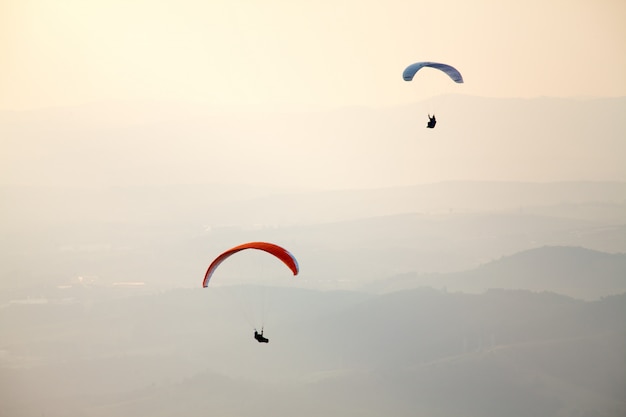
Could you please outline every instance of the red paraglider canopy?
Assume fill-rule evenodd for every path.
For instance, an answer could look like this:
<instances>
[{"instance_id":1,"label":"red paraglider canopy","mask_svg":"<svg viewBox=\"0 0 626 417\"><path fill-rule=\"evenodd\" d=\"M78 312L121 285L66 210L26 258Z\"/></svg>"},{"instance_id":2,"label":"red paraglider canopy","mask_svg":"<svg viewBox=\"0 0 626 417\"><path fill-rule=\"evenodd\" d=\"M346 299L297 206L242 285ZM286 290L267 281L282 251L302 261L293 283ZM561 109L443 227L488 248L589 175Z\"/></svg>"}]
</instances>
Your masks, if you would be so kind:
<instances>
[{"instance_id":1,"label":"red paraglider canopy","mask_svg":"<svg viewBox=\"0 0 626 417\"><path fill-rule=\"evenodd\" d=\"M203 282L203 287L207 287L210 279L214 272L222 262L232 255L240 251L248 249L255 249L267 252L273 255L282 261L293 272L294 276L298 274L299 270L298 262L292 254L285 249L275 244L264 242L249 242L232 248L219 255L210 265L207 270Z\"/></svg>"}]
</instances>

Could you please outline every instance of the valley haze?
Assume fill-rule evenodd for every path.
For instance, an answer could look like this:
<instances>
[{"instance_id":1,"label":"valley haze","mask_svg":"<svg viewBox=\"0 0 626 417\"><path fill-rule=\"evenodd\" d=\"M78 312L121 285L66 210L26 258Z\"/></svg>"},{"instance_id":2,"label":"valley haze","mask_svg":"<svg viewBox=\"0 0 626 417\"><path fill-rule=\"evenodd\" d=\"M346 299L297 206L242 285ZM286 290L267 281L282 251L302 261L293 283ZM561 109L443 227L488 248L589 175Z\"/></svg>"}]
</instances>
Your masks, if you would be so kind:
<instances>
[{"instance_id":1,"label":"valley haze","mask_svg":"<svg viewBox=\"0 0 626 417\"><path fill-rule=\"evenodd\" d=\"M626 98L513 99L447 95L403 106L273 110L221 108L178 102L103 102L82 106L0 113L0 417L59 416L293 416L626 416L626 329ZM261 253L241 253L220 265L208 288L200 288L204 272L213 258L232 246L255 240L275 242L297 256L301 273L294 278L282 264ZM439 108L437 129L426 131L423 118L430 105ZM259 346L252 338L253 328L263 324L271 343Z\"/></svg>"}]
</instances>

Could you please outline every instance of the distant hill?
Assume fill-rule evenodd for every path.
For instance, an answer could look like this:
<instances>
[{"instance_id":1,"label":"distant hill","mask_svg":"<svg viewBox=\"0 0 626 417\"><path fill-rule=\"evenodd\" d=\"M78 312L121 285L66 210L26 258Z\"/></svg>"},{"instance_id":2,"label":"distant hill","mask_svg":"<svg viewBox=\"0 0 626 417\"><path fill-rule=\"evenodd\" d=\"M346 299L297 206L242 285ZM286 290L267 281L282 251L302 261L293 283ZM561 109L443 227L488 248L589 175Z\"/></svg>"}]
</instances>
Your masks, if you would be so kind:
<instances>
[{"instance_id":1,"label":"distant hill","mask_svg":"<svg viewBox=\"0 0 626 417\"><path fill-rule=\"evenodd\" d=\"M139 415L191 417L202 414L249 416L414 416L417 412L440 417L530 417L547 415L618 416L626 412L623 394L626 383L626 335L622 321L626 313L626 294L585 302L556 294L509 290L491 290L482 294L449 293L431 289L408 290L379 296L283 289L276 310L283 311L284 319L267 329L269 345L256 344L247 326L241 324L226 303L218 303L219 292L197 289L131 296L94 298L94 289L84 294L91 302L44 304L17 304L3 307L0 321L3 337L0 347L0 401L11 416L60 415L124 416Z\"/></svg>"},{"instance_id":2,"label":"distant hill","mask_svg":"<svg viewBox=\"0 0 626 417\"><path fill-rule=\"evenodd\" d=\"M351 107L322 111L284 111L221 109L172 103L125 102L22 112L0 112L0 136L11 151L0 155L4 185L109 186L184 184L222 181L233 184L276 185L289 187L345 189L402 186L440 181L501 179L526 182L570 180L625 181L626 127L626 98L573 99L551 98L515 99L451 95L434 98L430 102L439 109L437 128L431 131L424 128L427 110L422 103L388 108Z\"/></svg>"},{"instance_id":3,"label":"distant hill","mask_svg":"<svg viewBox=\"0 0 626 417\"><path fill-rule=\"evenodd\" d=\"M0 262L0 289L44 284L65 285L82 276L97 277L103 283L133 280L168 286L192 286L196 283L181 277L200 275L212 255L244 241L269 240L287 245L301 258L304 276L312 287L355 289L366 282L404 273L444 273L467 270L501 257L539 246L579 246L606 252L626 252L626 201L626 182L517 183L513 182L452 182L379 189L334 191L296 190L211 184L151 187L113 187L109 188L1 187Z\"/></svg>"},{"instance_id":4,"label":"distant hill","mask_svg":"<svg viewBox=\"0 0 626 417\"><path fill-rule=\"evenodd\" d=\"M626 340L621 317L626 313L626 296L619 295L588 304L554 294L517 291L493 290L481 295L452 294L422 289L395 293L365 301L340 314L305 324L306 334L300 330L300 344L328 354L335 360L325 364L345 371L321 373L307 388L319 396L333 398L335 406L352 403L361 392L384 392L384 405L374 399L363 398L366 409L381 411L387 407L400 415L409 415L412 409L443 416L500 416L504 414L516 416L554 415L560 412L585 412L595 415L619 415L626 410L626 405L620 392L626 385L625 370L621 358L626 350ZM338 392L348 395L352 400L342 399Z\"/></svg>"},{"instance_id":5,"label":"distant hill","mask_svg":"<svg viewBox=\"0 0 626 417\"><path fill-rule=\"evenodd\" d=\"M134 222L138 223L191 221L216 228L231 226L242 227L316 224L413 213L422 214L443 214L487 212L523 214L617 223L626 221L624 206L626 202L626 182L570 181L566 182L466 181L451 181L407 186L360 189L324 190L305 188L268 187L217 183L150 186L102 187L12 187L0 186L1 212L7 222L18 222L18 226L28 226L29 222L57 224L80 221Z\"/></svg>"},{"instance_id":6,"label":"distant hill","mask_svg":"<svg viewBox=\"0 0 626 417\"><path fill-rule=\"evenodd\" d=\"M593 296L604 295L626 291L626 253L609 254L579 247L553 247L547 246L521 252L485 265L473 271L473 275L484 285L506 288L519 288L539 291L544 290L553 291L574 296L583 296L588 293ZM465 278L457 278L458 282Z\"/></svg>"},{"instance_id":7,"label":"distant hill","mask_svg":"<svg viewBox=\"0 0 626 417\"><path fill-rule=\"evenodd\" d=\"M468 271L445 274L407 274L395 277L387 281L381 281L371 289L388 291L425 285L431 285L437 288L447 287L449 291L465 291L480 292L490 288L521 289L536 291L551 291L582 299L593 299L626 291L626 254L620 253L611 254L578 247L545 246L524 251L490 262Z\"/></svg>"}]
</instances>

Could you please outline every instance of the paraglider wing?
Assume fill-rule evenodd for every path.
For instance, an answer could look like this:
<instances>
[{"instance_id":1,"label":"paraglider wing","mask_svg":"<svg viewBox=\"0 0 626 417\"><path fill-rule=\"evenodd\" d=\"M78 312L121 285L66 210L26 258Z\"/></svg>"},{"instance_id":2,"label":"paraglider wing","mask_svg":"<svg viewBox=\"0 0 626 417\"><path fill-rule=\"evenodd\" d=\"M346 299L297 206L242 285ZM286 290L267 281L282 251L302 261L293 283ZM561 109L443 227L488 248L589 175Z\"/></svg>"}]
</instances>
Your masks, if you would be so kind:
<instances>
[{"instance_id":1,"label":"paraglider wing","mask_svg":"<svg viewBox=\"0 0 626 417\"><path fill-rule=\"evenodd\" d=\"M248 249L255 249L264 251L280 259L293 272L294 276L298 274L299 268L297 261L293 255L285 249L275 244L264 242L250 242L231 248L220 255L211 263L206 272L203 282L203 287L207 287L210 279L214 272L222 262L237 252Z\"/></svg>"},{"instance_id":2,"label":"paraglider wing","mask_svg":"<svg viewBox=\"0 0 626 417\"><path fill-rule=\"evenodd\" d=\"M463 83L463 79L462 76L458 70L451 66L446 64L424 61L426 62L418 62L410 65L404 70L403 75L403 79L406 81L412 81L416 73L422 68L427 67L438 69L446 73L451 79L457 83Z\"/></svg>"}]
</instances>

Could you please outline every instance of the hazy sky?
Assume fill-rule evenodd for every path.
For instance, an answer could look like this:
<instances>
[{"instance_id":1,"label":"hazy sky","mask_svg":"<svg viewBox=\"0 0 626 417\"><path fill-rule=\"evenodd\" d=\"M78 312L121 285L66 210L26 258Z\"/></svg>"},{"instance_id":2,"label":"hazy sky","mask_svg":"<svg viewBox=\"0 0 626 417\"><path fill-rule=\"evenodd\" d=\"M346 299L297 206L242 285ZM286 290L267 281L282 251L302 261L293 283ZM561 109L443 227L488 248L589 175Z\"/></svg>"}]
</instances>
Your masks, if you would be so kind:
<instances>
[{"instance_id":1,"label":"hazy sky","mask_svg":"<svg viewBox=\"0 0 626 417\"><path fill-rule=\"evenodd\" d=\"M550 96L626 96L626 2L622 0L448 0L426 1L390 0L332 0L325 1L253 0L0 0L0 109L8 110L37 108L114 99L162 99L189 100L215 104L297 104L319 106L368 105L379 106L406 103L443 92L458 92L471 95L517 97ZM466 85L456 85L434 70L424 72L421 84L408 84L400 78L403 67L418 60L444 61L457 67L464 74Z\"/></svg>"}]
</instances>

